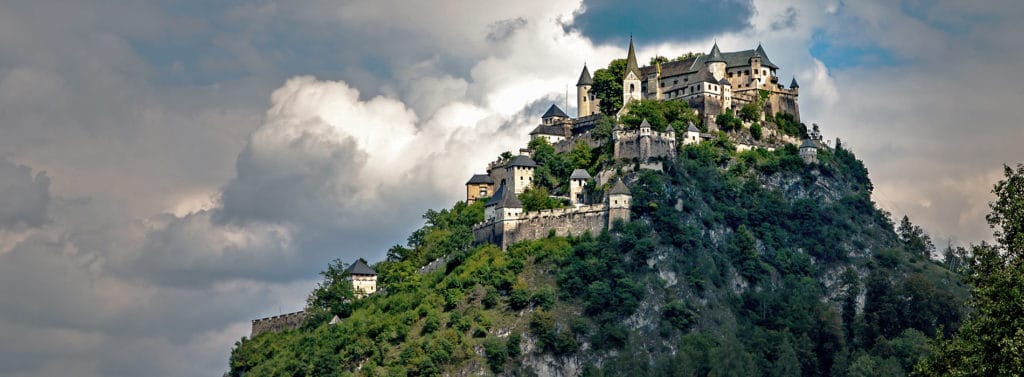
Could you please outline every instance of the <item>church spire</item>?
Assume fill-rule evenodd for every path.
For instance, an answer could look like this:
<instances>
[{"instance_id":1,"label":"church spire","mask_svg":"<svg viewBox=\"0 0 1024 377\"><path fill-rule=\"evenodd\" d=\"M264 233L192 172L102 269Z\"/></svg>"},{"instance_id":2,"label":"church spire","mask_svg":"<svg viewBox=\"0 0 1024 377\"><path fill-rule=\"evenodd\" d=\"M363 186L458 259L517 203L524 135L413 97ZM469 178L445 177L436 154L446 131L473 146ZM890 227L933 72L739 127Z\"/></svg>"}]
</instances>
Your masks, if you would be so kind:
<instances>
[{"instance_id":1,"label":"church spire","mask_svg":"<svg viewBox=\"0 0 1024 377\"><path fill-rule=\"evenodd\" d=\"M711 50L705 63L720 62L727 62L722 55L718 46L717 45L717 41L713 46L712 50Z\"/></svg>"},{"instance_id":2,"label":"church spire","mask_svg":"<svg viewBox=\"0 0 1024 377\"><path fill-rule=\"evenodd\" d=\"M623 76L628 76L629 72L633 72L637 78L641 78L641 73L637 62L633 40L632 36L630 36L630 40L625 71Z\"/></svg>"}]
</instances>

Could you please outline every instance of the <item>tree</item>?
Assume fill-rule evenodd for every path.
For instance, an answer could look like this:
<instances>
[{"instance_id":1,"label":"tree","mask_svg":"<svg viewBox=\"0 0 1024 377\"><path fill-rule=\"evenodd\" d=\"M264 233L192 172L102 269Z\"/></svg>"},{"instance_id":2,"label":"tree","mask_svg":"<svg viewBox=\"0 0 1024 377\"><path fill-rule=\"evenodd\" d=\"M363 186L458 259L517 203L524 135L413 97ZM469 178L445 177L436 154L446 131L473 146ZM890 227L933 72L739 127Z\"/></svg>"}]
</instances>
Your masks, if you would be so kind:
<instances>
[{"instance_id":1,"label":"tree","mask_svg":"<svg viewBox=\"0 0 1024 377\"><path fill-rule=\"evenodd\" d=\"M1024 164L1018 164L1016 170L1004 165L1005 179L998 182L992 191L998 199L990 203L991 213L985 218L993 229L997 245L982 244L973 246L970 267L967 279L974 287L970 301L974 311L961 326L957 334L951 339L937 339L934 346L934 353L915 367L915 374L922 376L1019 376L1024 375L1024 317L1019 313L1024 313Z\"/></svg>"},{"instance_id":2,"label":"tree","mask_svg":"<svg viewBox=\"0 0 1024 377\"><path fill-rule=\"evenodd\" d=\"M355 297L351 283L346 279L347 275L345 272L346 265L338 259L334 259L328 266L328 268L320 273L323 279L317 286L307 299L307 304L310 308L326 310L332 314L344 317L348 316L351 312L351 304Z\"/></svg>"},{"instance_id":3,"label":"tree","mask_svg":"<svg viewBox=\"0 0 1024 377\"><path fill-rule=\"evenodd\" d=\"M615 59L610 62L608 68L604 68L596 70L593 77L594 81L591 91L600 101L600 109L603 114L610 115L616 114L621 107L623 102L622 91L623 89L622 84L624 77L626 63L625 59Z\"/></svg>"},{"instance_id":4,"label":"tree","mask_svg":"<svg viewBox=\"0 0 1024 377\"><path fill-rule=\"evenodd\" d=\"M720 130L727 132L735 130L738 130L742 128L742 121L734 115L733 109L727 109L716 117L715 122L718 126Z\"/></svg>"},{"instance_id":5,"label":"tree","mask_svg":"<svg viewBox=\"0 0 1024 377\"><path fill-rule=\"evenodd\" d=\"M746 104L741 108L739 114L740 118L746 121L751 122L760 119L761 110L756 102Z\"/></svg>"},{"instance_id":6,"label":"tree","mask_svg":"<svg viewBox=\"0 0 1024 377\"><path fill-rule=\"evenodd\" d=\"M762 127L760 123L755 123L751 125L750 129L750 133L752 137L756 140L761 140L762 136Z\"/></svg>"},{"instance_id":7,"label":"tree","mask_svg":"<svg viewBox=\"0 0 1024 377\"><path fill-rule=\"evenodd\" d=\"M918 226L912 224L907 216L904 215L897 230L897 234L906 251L916 255L920 255L929 258L934 251L934 246L929 236Z\"/></svg>"},{"instance_id":8,"label":"tree","mask_svg":"<svg viewBox=\"0 0 1024 377\"><path fill-rule=\"evenodd\" d=\"M668 61L670 60L666 57L658 55L651 58L649 62L649 65L654 66L654 65L660 63L662 64L670 62Z\"/></svg>"}]
</instances>

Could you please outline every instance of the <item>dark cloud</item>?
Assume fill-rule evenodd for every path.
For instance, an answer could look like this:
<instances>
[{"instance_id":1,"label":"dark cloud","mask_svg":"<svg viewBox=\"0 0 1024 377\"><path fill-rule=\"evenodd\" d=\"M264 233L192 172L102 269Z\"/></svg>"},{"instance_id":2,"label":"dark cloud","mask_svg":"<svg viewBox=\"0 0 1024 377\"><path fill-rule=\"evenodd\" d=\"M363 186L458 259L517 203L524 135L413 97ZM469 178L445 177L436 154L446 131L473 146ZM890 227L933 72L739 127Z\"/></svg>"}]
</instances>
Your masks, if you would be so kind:
<instances>
[{"instance_id":1,"label":"dark cloud","mask_svg":"<svg viewBox=\"0 0 1024 377\"><path fill-rule=\"evenodd\" d=\"M527 19L520 17L518 18L502 20L491 24L488 28L487 40L494 42L504 40L517 30L527 25Z\"/></svg>"},{"instance_id":2,"label":"dark cloud","mask_svg":"<svg viewBox=\"0 0 1024 377\"><path fill-rule=\"evenodd\" d=\"M798 11L793 7L787 7L784 12L778 15L772 22L770 26L773 31L777 31L782 30L795 28L797 26L798 16Z\"/></svg>"},{"instance_id":3,"label":"dark cloud","mask_svg":"<svg viewBox=\"0 0 1024 377\"><path fill-rule=\"evenodd\" d=\"M582 13L578 14L569 27L578 29L586 36L598 43L623 44L631 34L642 43L654 43L674 41L697 40L711 36L743 30L749 27L749 20L755 9L751 0L698 0L694 1L662 0L631 2L622 2L611 0L585 0Z\"/></svg>"},{"instance_id":4,"label":"dark cloud","mask_svg":"<svg viewBox=\"0 0 1024 377\"><path fill-rule=\"evenodd\" d=\"M38 172L33 176L31 167L15 164L6 159L0 159L0 230L21 227L39 227L48 221L48 209L50 202L50 180L45 172Z\"/></svg>"}]
</instances>

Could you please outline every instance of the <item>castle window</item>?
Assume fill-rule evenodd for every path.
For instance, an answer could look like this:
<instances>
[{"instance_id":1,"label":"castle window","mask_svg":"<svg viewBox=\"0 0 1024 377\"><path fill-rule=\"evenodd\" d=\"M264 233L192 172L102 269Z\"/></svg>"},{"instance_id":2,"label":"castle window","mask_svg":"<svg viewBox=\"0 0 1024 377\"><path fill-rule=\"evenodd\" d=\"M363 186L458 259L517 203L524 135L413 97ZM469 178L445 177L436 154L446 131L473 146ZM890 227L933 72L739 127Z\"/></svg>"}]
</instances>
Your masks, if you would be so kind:
<instances>
[{"instance_id":1,"label":"castle window","mask_svg":"<svg viewBox=\"0 0 1024 377\"><path fill-rule=\"evenodd\" d=\"M678 84L678 80L674 80L673 82L673 86L674 85Z\"/></svg>"},{"instance_id":2,"label":"castle window","mask_svg":"<svg viewBox=\"0 0 1024 377\"><path fill-rule=\"evenodd\" d=\"M749 70L745 70L744 73L746 75L750 75L750 71Z\"/></svg>"},{"instance_id":3,"label":"castle window","mask_svg":"<svg viewBox=\"0 0 1024 377\"><path fill-rule=\"evenodd\" d=\"M663 82L661 82L659 86L660 87L665 87L665 83Z\"/></svg>"},{"instance_id":4,"label":"castle window","mask_svg":"<svg viewBox=\"0 0 1024 377\"><path fill-rule=\"evenodd\" d=\"M768 75L767 70L763 70L763 75L767 75L767 73Z\"/></svg>"},{"instance_id":5,"label":"castle window","mask_svg":"<svg viewBox=\"0 0 1024 377\"><path fill-rule=\"evenodd\" d=\"M635 85L631 83L630 86L630 93L636 92L635 91Z\"/></svg>"}]
</instances>

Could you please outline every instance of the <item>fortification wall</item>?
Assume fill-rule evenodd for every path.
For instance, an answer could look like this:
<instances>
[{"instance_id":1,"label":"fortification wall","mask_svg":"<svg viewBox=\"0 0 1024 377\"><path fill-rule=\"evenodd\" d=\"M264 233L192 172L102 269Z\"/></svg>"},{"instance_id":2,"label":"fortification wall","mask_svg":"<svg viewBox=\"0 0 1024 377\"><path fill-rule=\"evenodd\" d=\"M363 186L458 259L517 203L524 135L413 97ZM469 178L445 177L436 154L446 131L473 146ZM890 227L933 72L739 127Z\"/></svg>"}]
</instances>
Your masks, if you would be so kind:
<instances>
[{"instance_id":1,"label":"fortification wall","mask_svg":"<svg viewBox=\"0 0 1024 377\"><path fill-rule=\"evenodd\" d=\"M547 237L552 228L557 236L580 235L588 231L596 235L608 225L608 208L605 204L585 206L536 211L525 213L516 220L479 224L473 230L476 241L494 243L504 249L509 245L516 242Z\"/></svg>"},{"instance_id":2,"label":"fortification wall","mask_svg":"<svg viewBox=\"0 0 1024 377\"><path fill-rule=\"evenodd\" d=\"M614 147L614 157L618 159L637 159L646 160L652 158L668 157L673 159L676 155L676 141L674 135L669 133L652 132L650 136L639 137L639 131L618 131L616 135Z\"/></svg>"},{"instance_id":3,"label":"fortification wall","mask_svg":"<svg viewBox=\"0 0 1024 377\"><path fill-rule=\"evenodd\" d=\"M558 153L566 153L572 150L578 141L582 141L588 145L592 149L597 148L601 146L601 142L592 137L590 132L585 132L587 133L578 134L560 141L552 144L557 154Z\"/></svg>"},{"instance_id":4,"label":"fortification wall","mask_svg":"<svg viewBox=\"0 0 1024 377\"><path fill-rule=\"evenodd\" d=\"M304 311L295 312L261 319L252 320L250 339L260 334L267 332L277 332L296 329L301 326L307 315Z\"/></svg>"}]
</instances>

